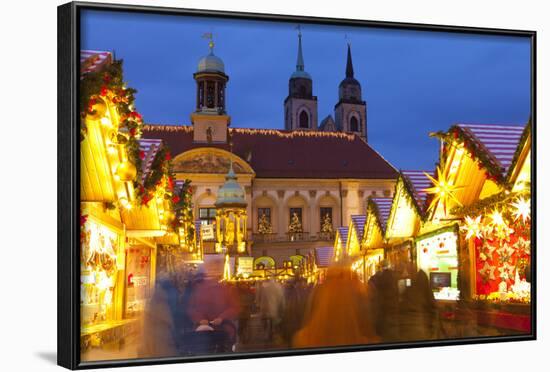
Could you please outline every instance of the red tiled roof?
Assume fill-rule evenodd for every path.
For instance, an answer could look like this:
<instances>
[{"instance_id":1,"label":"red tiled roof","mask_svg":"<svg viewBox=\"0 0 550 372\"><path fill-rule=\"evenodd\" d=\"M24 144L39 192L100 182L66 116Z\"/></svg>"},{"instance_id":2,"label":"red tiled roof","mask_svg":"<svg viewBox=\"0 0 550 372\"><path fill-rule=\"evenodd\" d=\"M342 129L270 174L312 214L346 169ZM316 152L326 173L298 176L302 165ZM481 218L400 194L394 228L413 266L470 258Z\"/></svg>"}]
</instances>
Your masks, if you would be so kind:
<instances>
[{"instance_id":1,"label":"red tiled roof","mask_svg":"<svg viewBox=\"0 0 550 372\"><path fill-rule=\"evenodd\" d=\"M254 129L230 128L229 133L233 143L233 152L249 163L259 178L322 178L390 179L398 177L395 168L358 136L337 132L324 132L288 131L269 129ZM229 144L215 144L193 143L193 126L145 125L143 129L143 138L162 139L167 145L174 156L188 150L201 147L216 147L230 151Z\"/></svg>"}]
</instances>

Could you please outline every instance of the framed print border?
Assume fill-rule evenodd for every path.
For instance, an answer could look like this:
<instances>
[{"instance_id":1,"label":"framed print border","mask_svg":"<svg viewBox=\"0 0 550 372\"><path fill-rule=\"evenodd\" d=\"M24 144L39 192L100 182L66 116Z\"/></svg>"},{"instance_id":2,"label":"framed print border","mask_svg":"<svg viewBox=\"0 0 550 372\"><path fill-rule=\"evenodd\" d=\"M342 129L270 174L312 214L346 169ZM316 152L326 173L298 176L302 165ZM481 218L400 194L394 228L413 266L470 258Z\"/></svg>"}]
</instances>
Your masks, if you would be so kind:
<instances>
[{"instance_id":1,"label":"framed print border","mask_svg":"<svg viewBox=\"0 0 550 372\"><path fill-rule=\"evenodd\" d=\"M58 6L58 217L58 245L57 249L58 265L57 279L58 283L57 349L59 365L71 369L129 366L266 357L285 356L435 346L475 344L536 339L536 317L537 313L536 290L537 263L536 258L536 121L536 32L532 31L406 23L269 14L248 13L162 7L76 2ZM471 34L519 36L529 38L531 42L531 105L532 155L531 159L532 185L531 209L532 213L531 235L532 247L531 255L533 276L531 291L531 334L507 336L481 337L427 341L404 342L321 348L296 349L188 357L154 358L82 362L80 358L79 261L79 225L80 175L79 112L78 108L79 86L80 15L81 10L99 10L232 19L273 21L292 23L372 27L405 30L433 31Z\"/></svg>"}]
</instances>

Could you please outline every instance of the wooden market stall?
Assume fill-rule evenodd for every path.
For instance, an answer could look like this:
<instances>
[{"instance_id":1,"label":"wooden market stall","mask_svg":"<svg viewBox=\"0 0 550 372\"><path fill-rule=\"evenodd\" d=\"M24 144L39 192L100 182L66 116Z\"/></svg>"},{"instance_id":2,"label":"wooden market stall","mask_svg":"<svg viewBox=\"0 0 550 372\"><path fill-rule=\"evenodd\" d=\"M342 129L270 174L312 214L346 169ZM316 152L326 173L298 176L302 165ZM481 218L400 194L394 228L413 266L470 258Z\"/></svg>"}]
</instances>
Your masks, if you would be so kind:
<instances>
[{"instance_id":1,"label":"wooden market stall","mask_svg":"<svg viewBox=\"0 0 550 372\"><path fill-rule=\"evenodd\" d=\"M80 267L81 285L81 348L83 361L89 348L100 347L104 350L118 347L125 338L137 332L137 324L134 318L144 307L153 290L155 278L156 254L155 238L165 235L173 216L174 202L166 202L172 195L169 176L169 162L160 142L140 140L142 120L133 105L135 91L123 84L122 61L114 60L109 52L81 51L80 107L81 117L80 143L81 191L81 263Z\"/></svg>"},{"instance_id":2,"label":"wooden market stall","mask_svg":"<svg viewBox=\"0 0 550 372\"><path fill-rule=\"evenodd\" d=\"M387 220L389 216L393 198L388 197L372 197L368 199L362 244L363 258L362 266L363 274L363 279L366 283L379 269L380 263L384 259L385 245L385 235Z\"/></svg>"},{"instance_id":3,"label":"wooden market stall","mask_svg":"<svg viewBox=\"0 0 550 372\"><path fill-rule=\"evenodd\" d=\"M386 241L385 254L385 258L401 278L406 278L412 275L416 262L416 257L414 253L414 238L418 232L424 215L424 208L426 201L426 194L425 190L430 184L428 177L429 172L425 171L408 170L400 172L396 185L393 199L386 226L384 237Z\"/></svg>"},{"instance_id":4,"label":"wooden market stall","mask_svg":"<svg viewBox=\"0 0 550 372\"><path fill-rule=\"evenodd\" d=\"M530 153L531 145L530 126L515 126L458 124L452 126L447 132L435 134L442 140L441 159L437 179L433 180L431 204L416 241L419 260L434 262L439 254L436 247L433 255L423 250L437 237L441 239L452 231L453 237L448 238L451 250L456 247L458 279L456 298L471 302L476 309L479 324L521 332L530 330L530 306L522 307L530 304L530 179ZM498 311L490 304L498 304ZM440 277L440 286L446 278Z\"/></svg>"}]
</instances>

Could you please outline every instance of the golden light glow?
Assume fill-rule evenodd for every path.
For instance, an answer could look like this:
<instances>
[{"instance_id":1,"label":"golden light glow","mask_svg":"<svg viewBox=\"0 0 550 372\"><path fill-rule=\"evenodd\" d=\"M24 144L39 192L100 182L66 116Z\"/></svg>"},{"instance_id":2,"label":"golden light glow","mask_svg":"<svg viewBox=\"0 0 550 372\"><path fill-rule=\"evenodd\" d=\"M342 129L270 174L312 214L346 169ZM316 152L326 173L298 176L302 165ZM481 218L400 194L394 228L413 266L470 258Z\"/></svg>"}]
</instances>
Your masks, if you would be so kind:
<instances>
[{"instance_id":1,"label":"golden light glow","mask_svg":"<svg viewBox=\"0 0 550 372\"><path fill-rule=\"evenodd\" d=\"M466 239L470 239L472 237L480 238L482 237L481 220L481 215L474 218L467 216L465 218L465 226L461 227L465 232L466 230Z\"/></svg>"},{"instance_id":2,"label":"golden light glow","mask_svg":"<svg viewBox=\"0 0 550 372\"><path fill-rule=\"evenodd\" d=\"M506 227L506 223L503 216L501 211L497 209L495 209L489 216L491 220L490 225L498 229L501 228Z\"/></svg>"},{"instance_id":3,"label":"golden light glow","mask_svg":"<svg viewBox=\"0 0 550 372\"><path fill-rule=\"evenodd\" d=\"M462 205L455 195L455 192L463 188L462 186L457 186L452 184L452 181L446 178L444 172L443 173L439 167L437 169L437 180L430 175L424 172L425 175L427 176L434 186L426 189L424 191L435 196L433 198L427 210L433 210L437 205L439 201L441 201L443 208L445 214L446 214L447 208L448 203L452 200L462 207Z\"/></svg>"},{"instance_id":4,"label":"golden light glow","mask_svg":"<svg viewBox=\"0 0 550 372\"><path fill-rule=\"evenodd\" d=\"M513 213L515 221L521 218L524 223L530 219L531 209L530 203L530 199L525 199L521 197L520 196L515 203L511 203L514 208L514 209Z\"/></svg>"}]
</instances>

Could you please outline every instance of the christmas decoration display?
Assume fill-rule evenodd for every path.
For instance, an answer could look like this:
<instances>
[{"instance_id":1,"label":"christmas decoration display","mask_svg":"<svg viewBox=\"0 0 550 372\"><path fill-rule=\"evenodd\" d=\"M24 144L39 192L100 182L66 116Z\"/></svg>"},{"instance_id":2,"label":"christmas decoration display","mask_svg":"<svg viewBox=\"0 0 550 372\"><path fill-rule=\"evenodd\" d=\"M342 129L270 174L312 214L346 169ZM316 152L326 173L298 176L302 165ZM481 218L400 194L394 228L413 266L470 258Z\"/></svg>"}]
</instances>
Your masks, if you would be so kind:
<instances>
[{"instance_id":1,"label":"christmas decoration display","mask_svg":"<svg viewBox=\"0 0 550 372\"><path fill-rule=\"evenodd\" d=\"M429 194L433 195L430 205L428 207L428 211L432 211L437 205L440 200L443 207L444 214L447 215L447 206L452 199L456 204L461 205L460 201L455 197L455 192L463 188L462 186L453 185L450 179L446 178L445 174L439 166L437 169L437 179L426 173L424 173L430 180L433 184L433 187L428 188L424 190Z\"/></svg>"},{"instance_id":2,"label":"christmas decoration display","mask_svg":"<svg viewBox=\"0 0 550 372\"><path fill-rule=\"evenodd\" d=\"M260 217L258 224L258 233L263 234L271 234L272 232L272 226L265 213Z\"/></svg>"},{"instance_id":3,"label":"christmas decoration display","mask_svg":"<svg viewBox=\"0 0 550 372\"><path fill-rule=\"evenodd\" d=\"M178 232L180 244L180 246L190 252L194 252L196 249L196 232L194 224L192 198L193 190L191 186L191 181L187 179L183 183L179 189L179 192L174 192L172 199L172 201L176 215L173 225L174 230Z\"/></svg>"},{"instance_id":4,"label":"christmas decoration display","mask_svg":"<svg viewBox=\"0 0 550 372\"><path fill-rule=\"evenodd\" d=\"M293 213L290 223L288 227L288 232L291 233L299 233L303 232L303 230L301 222L297 214L298 213Z\"/></svg>"},{"instance_id":5,"label":"christmas decoration display","mask_svg":"<svg viewBox=\"0 0 550 372\"><path fill-rule=\"evenodd\" d=\"M333 232L333 228L332 221L328 213L324 216L323 221L323 223L321 228L321 232L324 233L331 233Z\"/></svg>"},{"instance_id":6,"label":"christmas decoration display","mask_svg":"<svg viewBox=\"0 0 550 372\"><path fill-rule=\"evenodd\" d=\"M475 284L477 299L504 302L511 302L530 303L530 297L529 283L527 279L530 262L530 201L527 196L504 192L489 198L493 203L483 200L468 208L467 212L476 212L464 217L465 225L460 229L466 233L465 238L472 241L475 249L475 265L476 269Z\"/></svg>"},{"instance_id":7,"label":"christmas decoration display","mask_svg":"<svg viewBox=\"0 0 550 372\"><path fill-rule=\"evenodd\" d=\"M87 132L84 120L88 115L93 118L98 118L103 122L108 120L105 116L105 102L109 101L115 106L119 120L119 124L111 139L116 144L124 145L129 158L128 162L134 166L137 179L141 176L141 160L138 140L141 136L142 116L135 110L134 105L136 89L128 88L123 81L122 60L115 60L110 64L106 65L103 69L86 73L80 82L81 141L85 138ZM131 168L127 163L126 167ZM134 174L133 170L129 175Z\"/></svg>"}]
</instances>

